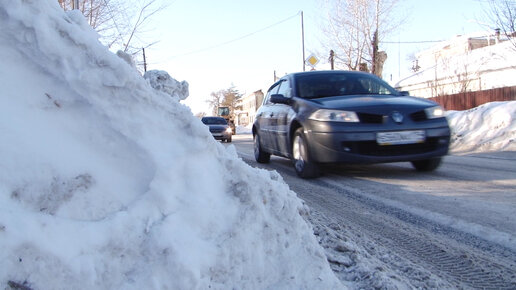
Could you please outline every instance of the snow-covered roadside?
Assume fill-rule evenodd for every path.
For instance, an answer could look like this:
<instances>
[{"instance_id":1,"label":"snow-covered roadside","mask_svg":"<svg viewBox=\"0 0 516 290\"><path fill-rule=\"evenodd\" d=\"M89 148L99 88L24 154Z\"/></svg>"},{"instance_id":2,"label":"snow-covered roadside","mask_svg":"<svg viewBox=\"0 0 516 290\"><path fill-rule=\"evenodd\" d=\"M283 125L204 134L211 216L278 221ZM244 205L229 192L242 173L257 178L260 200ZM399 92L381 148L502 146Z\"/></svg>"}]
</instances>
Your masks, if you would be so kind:
<instances>
[{"instance_id":1,"label":"snow-covered roadside","mask_svg":"<svg viewBox=\"0 0 516 290\"><path fill-rule=\"evenodd\" d=\"M333 289L343 287L333 274L306 218L308 210L276 173L251 168L239 160L232 145L226 149L216 142L188 108L177 103L185 95L185 86L172 92L180 94L175 98L154 90L123 61L98 44L95 34L76 12L63 13L54 0L26 1L0 0L0 57L4 60L0 72L0 131L2 138L0 147L0 287L17 284L36 289L134 289L139 288L216 289L239 288L264 289ZM514 132L514 109L511 118L509 129ZM514 149L514 141L510 146L496 148ZM347 245L353 252L354 244Z\"/></svg>"},{"instance_id":2,"label":"snow-covered roadside","mask_svg":"<svg viewBox=\"0 0 516 290\"><path fill-rule=\"evenodd\" d=\"M464 111L448 111L447 116L452 133L450 151L453 154L461 154L500 151L516 151L516 101L511 101L507 102L494 102L481 105L481 106Z\"/></svg>"},{"instance_id":3,"label":"snow-covered roadside","mask_svg":"<svg viewBox=\"0 0 516 290\"><path fill-rule=\"evenodd\" d=\"M4 60L0 69L0 131L2 138L0 148L0 288L20 286L36 289L295 289L335 289L344 288L333 273L306 217L308 209L277 173L251 168L239 159L233 147L226 148L214 140L206 128L179 100L185 92L185 86L175 91L177 97L155 90L124 61L99 44L95 33L77 12L64 13L55 0L25 1L0 0L0 57Z\"/></svg>"}]
</instances>

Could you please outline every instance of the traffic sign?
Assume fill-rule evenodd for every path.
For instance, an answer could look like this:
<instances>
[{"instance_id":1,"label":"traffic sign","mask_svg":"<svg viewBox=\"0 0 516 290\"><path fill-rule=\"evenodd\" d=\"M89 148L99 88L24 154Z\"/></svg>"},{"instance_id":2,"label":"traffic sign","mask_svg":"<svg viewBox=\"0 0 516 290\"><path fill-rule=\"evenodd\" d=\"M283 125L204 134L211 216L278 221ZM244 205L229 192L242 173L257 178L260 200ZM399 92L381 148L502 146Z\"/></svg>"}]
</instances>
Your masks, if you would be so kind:
<instances>
[{"instance_id":1,"label":"traffic sign","mask_svg":"<svg viewBox=\"0 0 516 290\"><path fill-rule=\"evenodd\" d=\"M319 60L315 55L311 54L305 61L307 64L313 67L315 67L315 66L319 61Z\"/></svg>"}]
</instances>

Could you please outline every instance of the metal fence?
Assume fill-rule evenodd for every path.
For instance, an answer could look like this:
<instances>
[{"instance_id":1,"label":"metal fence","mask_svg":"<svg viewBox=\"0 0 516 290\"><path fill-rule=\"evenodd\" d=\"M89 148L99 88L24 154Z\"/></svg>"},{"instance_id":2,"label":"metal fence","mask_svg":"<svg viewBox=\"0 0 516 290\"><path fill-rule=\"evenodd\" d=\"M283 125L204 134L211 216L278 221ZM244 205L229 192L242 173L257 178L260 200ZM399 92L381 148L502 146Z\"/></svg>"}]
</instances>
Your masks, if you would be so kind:
<instances>
[{"instance_id":1,"label":"metal fence","mask_svg":"<svg viewBox=\"0 0 516 290\"><path fill-rule=\"evenodd\" d=\"M486 90L471 92L460 93L451 95L447 95L430 98L429 99L434 101L440 104L446 110L465 110L473 108L489 102L500 101L516 101L516 86L508 87Z\"/></svg>"}]
</instances>

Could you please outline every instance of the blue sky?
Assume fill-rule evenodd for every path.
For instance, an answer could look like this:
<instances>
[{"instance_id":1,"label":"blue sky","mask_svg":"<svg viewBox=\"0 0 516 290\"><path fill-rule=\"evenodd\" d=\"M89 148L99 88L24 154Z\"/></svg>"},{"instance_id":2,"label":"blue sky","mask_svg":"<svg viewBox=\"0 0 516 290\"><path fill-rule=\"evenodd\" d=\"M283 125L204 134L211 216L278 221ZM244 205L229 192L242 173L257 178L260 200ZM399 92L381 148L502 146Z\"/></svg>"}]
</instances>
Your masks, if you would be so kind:
<instances>
[{"instance_id":1,"label":"blue sky","mask_svg":"<svg viewBox=\"0 0 516 290\"><path fill-rule=\"evenodd\" d=\"M249 93L261 89L265 92L273 81L274 71L278 76L297 71L303 71L300 10L304 15L305 41L305 54L315 53L321 61L317 68L323 69L327 68L326 60L329 55L320 55L322 37L321 26L324 21L323 0L297 0L275 1L271 0L251 1L225 0L214 1L208 0L174 0L168 8L153 19L151 38L160 41L146 49L148 69L165 70L174 78L180 81L185 80L190 83L190 96L185 102L195 113L209 110L206 101L211 93L234 85L242 93ZM482 4L477 0L435 0L431 1L411 0L400 0L400 5L396 13L407 21L399 30L391 34L386 40L394 42L445 40L460 34L469 33L485 30L478 22L482 22L483 17ZM382 44L379 48L387 51L388 57L384 70L384 79L389 80L408 74L411 63L407 59L409 54L428 48L433 43L405 44Z\"/></svg>"}]
</instances>

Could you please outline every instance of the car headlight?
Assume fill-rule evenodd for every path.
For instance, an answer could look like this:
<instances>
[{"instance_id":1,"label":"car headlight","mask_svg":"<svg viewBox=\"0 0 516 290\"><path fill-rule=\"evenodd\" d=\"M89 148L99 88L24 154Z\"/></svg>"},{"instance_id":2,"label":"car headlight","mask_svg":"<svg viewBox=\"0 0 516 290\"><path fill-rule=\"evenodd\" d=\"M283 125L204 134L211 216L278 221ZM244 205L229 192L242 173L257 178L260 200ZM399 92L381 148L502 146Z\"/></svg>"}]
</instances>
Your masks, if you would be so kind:
<instances>
[{"instance_id":1,"label":"car headlight","mask_svg":"<svg viewBox=\"0 0 516 290\"><path fill-rule=\"evenodd\" d=\"M346 122L359 122L359 119L356 113L352 111L330 110L325 109L321 109L316 111L310 115L309 119L320 121Z\"/></svg>"},{"instance_id":2,"label":"car headlight","mask_svg":"<svg viewBox=\"0 0 516 290\"><path fill-rule=\"evenodd\" d=\"M225 131L227 132L225 133L232 133L232 129L229 127L228 128L227 127Z\"/></svg>"},{"instance_id":3,"label":"car headlight","mask_svg":"<svg viewBox=\"0 0 516 290\"><path fill-rule=\"evenodd\" d=\"M444 109L440 106L435 106L425 109L424 111L428 119L432 119L444 117Z\"/></svg>"}]
</instances>

